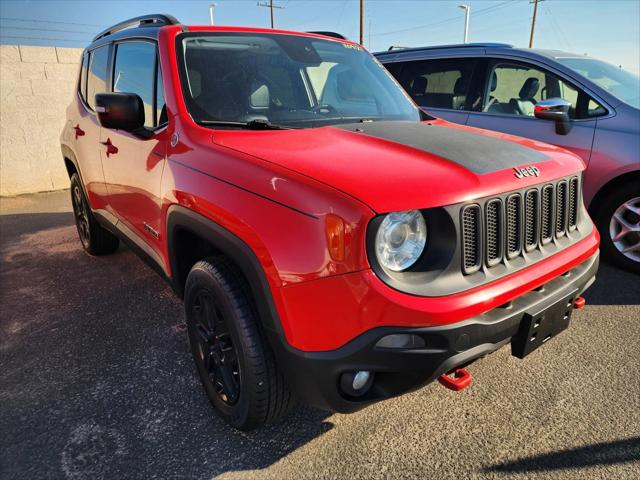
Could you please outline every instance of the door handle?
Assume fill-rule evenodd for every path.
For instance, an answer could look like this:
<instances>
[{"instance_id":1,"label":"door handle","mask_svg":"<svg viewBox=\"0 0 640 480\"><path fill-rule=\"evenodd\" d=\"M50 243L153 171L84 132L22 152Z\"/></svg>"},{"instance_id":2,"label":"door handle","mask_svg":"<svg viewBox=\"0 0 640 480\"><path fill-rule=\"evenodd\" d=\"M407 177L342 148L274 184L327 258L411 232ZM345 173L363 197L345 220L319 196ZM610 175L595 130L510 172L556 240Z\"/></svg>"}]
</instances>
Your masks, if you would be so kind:
<instances>
[{"instance_id":1,"label":"door handle","mask_svg":"<svg viewBox=\"0 0 640 480\"><path fill-rule=\"evenodd\" d=\"M108 138L105 142L101 142L101 144L107 147L106 149L106 153L107 157L112 154L117 154L118 152L118 148L114 146L111 142L110 138Z\"/></svg>"},{"instance_id":2,"label":"door handle","mask_svg":"<svg viewBox=\"0 0 640 480\"><path fill-rule=\"evenodd\" d=\"M78 123L73 129L75 130L75 138L77 141L78 137L86 135L85 134L85 133L80 127Z\"/></svg>"}]
</instances>

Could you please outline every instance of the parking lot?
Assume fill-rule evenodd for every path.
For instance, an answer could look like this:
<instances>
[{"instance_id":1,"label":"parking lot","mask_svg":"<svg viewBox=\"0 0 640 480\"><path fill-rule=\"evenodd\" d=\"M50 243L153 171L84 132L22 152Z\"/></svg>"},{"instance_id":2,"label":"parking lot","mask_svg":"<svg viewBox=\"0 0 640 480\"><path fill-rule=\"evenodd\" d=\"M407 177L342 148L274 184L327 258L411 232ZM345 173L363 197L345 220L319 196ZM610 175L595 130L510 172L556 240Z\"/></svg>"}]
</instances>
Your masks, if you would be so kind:
<instances>
[{"instance_id":1,"label":"parking lot","mask_svg":"<svg viewBox=\"0 0 640 480\"><path fill-rule=\"evenodd\" d=\"M375 405L353 415L329 414L299 406L280 424L249 434L233 431L214 415L199 384L187 344L182 306L162 280L125 247L109 257L93 258L84 254L78 242L67 191L1 200L0 233L0 478L227 478L459 478L640 479L640 278L603 264L596 283L587 294L587 307L575 313L569 330L524 360L515 359L506 348L470 366L475 381L470 388L457 394L433 384L411 394Z\"/></svg>"}]
</instances>

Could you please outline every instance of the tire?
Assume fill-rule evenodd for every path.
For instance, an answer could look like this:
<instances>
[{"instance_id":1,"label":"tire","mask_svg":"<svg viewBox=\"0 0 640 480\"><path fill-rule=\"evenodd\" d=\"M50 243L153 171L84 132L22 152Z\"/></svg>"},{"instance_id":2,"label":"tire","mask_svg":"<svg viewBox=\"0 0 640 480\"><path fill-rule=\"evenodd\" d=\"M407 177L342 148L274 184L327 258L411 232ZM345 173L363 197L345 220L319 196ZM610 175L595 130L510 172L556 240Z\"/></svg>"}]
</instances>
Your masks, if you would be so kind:
<instances>
[{"instance_id":1,"label":"tire","mask_svg":"<svg viewBox=\"0 0 640 480\"><path fill-rule=\"evenodd\" d=\"M112 253L117 250L119 243L119 239L99 224L93 214L87 200L78 174L74 173L71 177L71 198L76 226L79 238L85 251L89 254L94 256L105 255Z\"/></svg>"},{"instance_id":2,"label":"tire","mask_svg":"<svg viewBox=\"0 0 640 480\"><path fill-rule=\"evenodd\" d=\"M222 255L197 262L192 268L187 278L184 296L189 339L194 360L205 391L217 414L229 424L237 429L247 431L274 422L286 414L293 404L293 398L276 363L271 349L260 326L248 286L234 265Z\"/></svg>"},{"instance_id":3,"label":"tire","mask_svg":"<svg viewBox=\"0 0 640 480\"><path fill-rule=\"evenodd\" d=\"M607 196L601 205L596 206L594 213L594 219L601 236L601 252L606 260L622 268L635 272L640 274L640 184L630 182L621 186Z\"/></svg>"}]
</instances>

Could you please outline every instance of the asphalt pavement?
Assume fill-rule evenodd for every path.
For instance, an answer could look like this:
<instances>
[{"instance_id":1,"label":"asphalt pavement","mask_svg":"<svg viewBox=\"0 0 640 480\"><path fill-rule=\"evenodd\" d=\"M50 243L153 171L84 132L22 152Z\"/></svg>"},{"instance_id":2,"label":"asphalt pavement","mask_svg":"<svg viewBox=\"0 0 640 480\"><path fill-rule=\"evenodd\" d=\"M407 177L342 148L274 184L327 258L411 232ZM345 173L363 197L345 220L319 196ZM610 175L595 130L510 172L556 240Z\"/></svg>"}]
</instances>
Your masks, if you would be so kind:
<instances>
[{"instance_id":1,"label":"asphalt pavement","mask_svg":"<svg viewBox=\"0 0 640 480\"><path fill-rule=\"evenodd\" d=\"M375 405L353 415L331 414L300 406L279 424L251 433L235 432L215 416L200 386L187 344L182 304L160 278L125 247L109 257L93 258L83 253L76 235L67 192L0 199L0 479L222 478L227 479L383 478L458 479L488 478L605 479L640 479L640 277L602 264L597 281L587 294L587 307L575 312L570 328L524 360L515 359L506 347L469 367L475 378L471 387L456 394L434 383L413 393Z\"/></svg>"}]
</instances>

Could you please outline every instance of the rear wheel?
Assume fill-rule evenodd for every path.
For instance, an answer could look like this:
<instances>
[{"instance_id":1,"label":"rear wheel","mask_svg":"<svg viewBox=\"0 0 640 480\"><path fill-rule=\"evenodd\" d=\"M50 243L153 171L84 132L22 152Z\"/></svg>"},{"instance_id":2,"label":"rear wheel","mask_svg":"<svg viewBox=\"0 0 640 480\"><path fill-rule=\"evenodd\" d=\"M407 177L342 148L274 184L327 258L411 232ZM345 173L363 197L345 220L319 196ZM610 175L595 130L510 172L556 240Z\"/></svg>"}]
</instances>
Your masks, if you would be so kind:
<instances>
[{"instance_id":1,"label":"rear wheel","mask_svg":"<svg viewBox=\"0 0 640 480\"><path fill-rule=\"evenodd\" d=\"M233 427L243 430L249 430L275 421L288 411L293 402L291 394L276 364L271 350L259 326L248 287L236 268L224 257L212 257L194 264L187 278L184 297L189 339L194 360L205 391L217 414Z\"/></svg>"},{"instance_id":2,"label":"rear wheel","mask_svg":"<svg viewBox=\"0 0 640 480\"><path fill-rule=\"evenodd\" d=\"M601 249L605 258L611 262L623 268L640 273L640 186L633 183L629 183L617 189L605 199L602 205L597 208L594 218L601 235Z\"/></svg>"},{"instance_id":3,"label":"rear wheel","mask_svg":"<svg viewBox=\"0 0 640 480\"><path fill-rule=\"evenodd\" d=\"M92 213L87 200L78 174L74 173L71 178L71 200L77 229L80 240L85 251L91 255L104 255L112 253L118 248L119 242L118 238L100 225L96 220Z\"/></svg>"}]
</instances>

